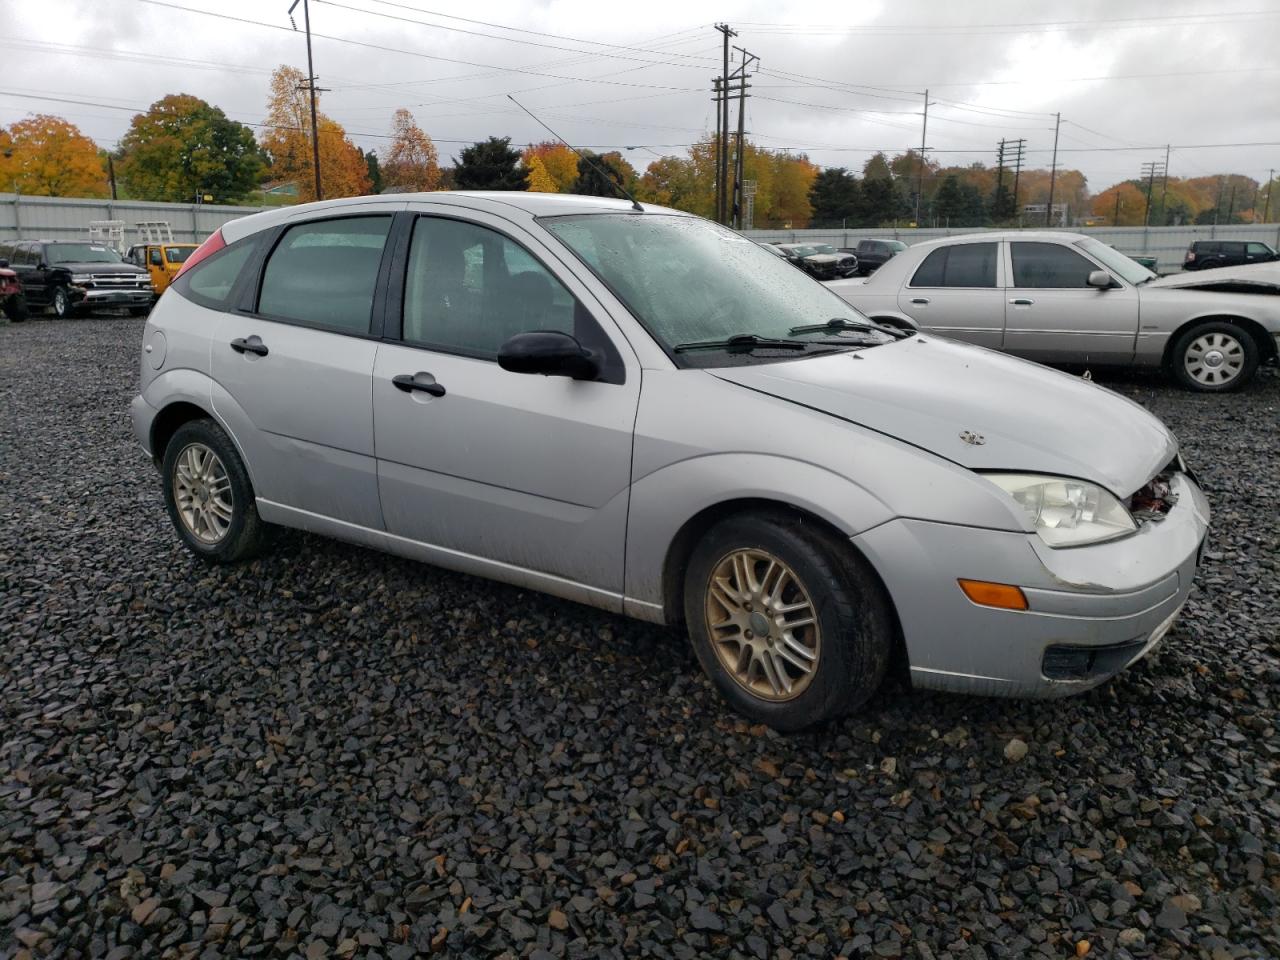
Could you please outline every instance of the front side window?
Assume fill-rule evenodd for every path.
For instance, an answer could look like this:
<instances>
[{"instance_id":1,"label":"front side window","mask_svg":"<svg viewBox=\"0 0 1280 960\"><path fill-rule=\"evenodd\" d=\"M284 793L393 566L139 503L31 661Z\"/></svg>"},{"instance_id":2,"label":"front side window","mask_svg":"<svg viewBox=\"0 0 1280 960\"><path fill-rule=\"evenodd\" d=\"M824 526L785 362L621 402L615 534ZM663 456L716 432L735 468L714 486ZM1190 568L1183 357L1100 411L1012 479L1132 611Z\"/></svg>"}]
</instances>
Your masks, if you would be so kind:
<instances>
[{"instance_id":1,"label":"front side window","mask_svg":"<svg viewBox=\"0 0 1280 960\"><path fill-rule=\"evenodd\" d=\"M152 265L161 266L163 265L163 261L160 249L156 248L150 251L150 262Z\"/></svg>"},{"instance_id":2,"label":"front side window","mask_svg":"<svg viewBox=\"0 0 1280 960\"><path fill-rule=\"evenodd\" d=\"M1097 267L1090 261L1063 245L1043 242L1015 242L1011 246L1014 286L1022 288L1046 288L1061 289L1088 288L1088 277Z\"/></svg>"},{"instance_id":3,"label":"front side window","mask_svg":"<svg viewBox=\"0 0 1280 960\"><path fill-rule=\"evenodd\" d=\"M515 334L533 331L557 331L574 335L584 342L597 339L588 328L595 326L567 288L527 251L511 239L487 227L451 219L421 216L414 225L406 273L402 335L406 343L487 359L495 359L502 344Z\"/></svg>"},{"instance_id":4,"label":"front side window","mask_svg":"<svg viewBox=\"0 0 1280 960\"><path fill-rule=\"evenodd\" d=\"M1268 256L1274 253L1266 244L1258 242L1250 242L1247 246L1247 254L1254 256Z\"/></svg>"},{"instance_id":5,"label":"front side window","mask_svg":"<svg viewBox=\"0 0 1280 960\"><path fill-rule=\"evenodd\" d=\"M998 244L993 242L958 244L942 247L930 253L913 276L910 286L917 287L994 288L996 284L996 267Z\"/></svg>"},{"instance_id":6,"label":"front side window","mask_svg":"<svg viewBox=\"0 0 1280 960\"><path fill-rule=\"evenodd\" d=\"M258 312L264 316L349 334L368 335L377 278L391 221L390 216L358 216L302 223L287 229L268 258L258 301Z\"/></svg>"}]
</instances>

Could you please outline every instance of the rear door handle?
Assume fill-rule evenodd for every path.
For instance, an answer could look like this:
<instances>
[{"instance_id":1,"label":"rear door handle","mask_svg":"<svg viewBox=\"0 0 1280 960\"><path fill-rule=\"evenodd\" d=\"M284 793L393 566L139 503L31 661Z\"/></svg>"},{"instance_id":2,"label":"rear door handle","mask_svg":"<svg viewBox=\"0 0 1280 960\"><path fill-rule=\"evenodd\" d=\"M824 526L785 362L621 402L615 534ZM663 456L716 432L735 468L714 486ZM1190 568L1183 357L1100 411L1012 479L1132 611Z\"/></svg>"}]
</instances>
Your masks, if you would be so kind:
<instances>
[{"instance_id":1,"label":"rear door handle","mask_svg":"<svg viewBox=\"0 0 1280 960\"><path fill-rule=\"evenodd\" d=\"M392 378L393 385L404 392L421 391L435 397L440 397L446 395L446 390L444 386L436 382L426 383L418 381L414 375L402 374Z\"/></svg>"},{"instance_id":2,"label":"rear door handle","mask_svg":"<svg viewBox=\"0 0 1280 960\"><path fill-rule=\"evenodd\" d=\"M1034 300L1026 298L1015 298L1008 301L1010 305L1027 306L1034 304Z\"/></svg>"},{"instance_id":3,"label":"rear door handle","mask_svg":"<svg viewBox=\"0 0 1280 960\"><path fill-rule=\"evenodd\" d=\"M239 338L233 339L230 343L231 348L236 352L241 354L248 353L252 353L259 356L266 356L269 352L267 346L262 342L260 338L255 335L248 338Z\"/></svg>"},{"instance_id":4,"label":"rear door handle","mask_svg":"<svg viewBox=\"0 0 1280 960\"><path fill-rule=\"evenodd\" d=\"M930 302L929 298L919 297L911 299L911 304L922 305L928 305Z\"/></svg>"}]
</instances>

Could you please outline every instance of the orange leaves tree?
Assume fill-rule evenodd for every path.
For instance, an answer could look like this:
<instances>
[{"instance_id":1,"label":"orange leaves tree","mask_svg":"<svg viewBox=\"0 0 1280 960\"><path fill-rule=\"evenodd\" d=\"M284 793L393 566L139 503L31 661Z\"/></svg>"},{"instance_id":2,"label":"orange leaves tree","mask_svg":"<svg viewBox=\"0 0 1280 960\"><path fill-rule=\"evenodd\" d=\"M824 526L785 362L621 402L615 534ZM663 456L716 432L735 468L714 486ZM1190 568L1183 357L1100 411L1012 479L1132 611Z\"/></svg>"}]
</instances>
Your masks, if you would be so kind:
<instances>
[{"instance_id":1,"label":"orange leaves tree","mask_svg":"<svg viewBox=\"0 0 1280 960\"><path fill-rule=\"evenodd\" d=\"M296 183L300 202L316 200L310 128L309 95L303 87L305 76L297 67L281 66L272 75L267 115L261 144L270 161L270 175L274 180ZM368 193L370 187L367 164L340 124L321 113L318 117L321 184L325 198L356 196Z\"/></svg>"},{"instance_id":2,"label":"orange leaves tree","mask_svg":"<svg viewBox=\"0 0 1280 960\"><path fill-rule=\"evenodd\" d=\"M442 176L437 150L429 137L416 123L410 111L401 107L394 113L392 125L392 143L380 162L384 185L413 191L429 191L440 189Z\"/></svg>"},{"instance_id":3,"label":"orange leaves tree","mask_svg":"<svg viewBox=\"0 0 1280 960\"><path fill-rule=\"evenodd\" d=\"M76 197L106 197L109 192L105 164L94 142L82 134L76 126L59 117L41 114L16 122L9 127L0 154L0 189L8 190L16 187L22 193L47 196Z\"/></svg>"},{"instance_id":4,"label":"orange leaves tree","mask_svg":"<svg viewBox=\"0 0 1280 960\"><path fill-rule=\"evenodd\" d=\"M578 176L578 157L567 145L554 141L544 141L527 147L522 153L523 162L530 170L530 191L570 193Z\"/></svg>"},{"instance_id":5,"label":"orange leaves tree","mask_svg":"<svg viewBox=\"0 0 1280 960\"><path fill-rule=\"evenodd\" d=\"M1094 217L1104 218L1108 226L1127 226L1142 225L1146 204L1146 194L1132 182L1123 181L1096 195L1092 199L1091 212Z\"/></svg>"}]
</instances>

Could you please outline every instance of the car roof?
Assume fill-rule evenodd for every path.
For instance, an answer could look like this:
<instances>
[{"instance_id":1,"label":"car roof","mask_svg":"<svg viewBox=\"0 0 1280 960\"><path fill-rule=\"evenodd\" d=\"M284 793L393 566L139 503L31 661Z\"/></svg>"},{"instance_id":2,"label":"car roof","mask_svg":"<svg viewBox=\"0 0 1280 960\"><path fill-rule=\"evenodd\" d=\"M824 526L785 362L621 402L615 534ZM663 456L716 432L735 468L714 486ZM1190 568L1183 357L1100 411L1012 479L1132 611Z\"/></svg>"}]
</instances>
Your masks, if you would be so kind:
<instances>
[{"instance_id":1,"label":"car roof","mask_svg":"<svg viewBox=\"0 0 1280 960\"><path fill-rule=\"evenodd\" d=\"M223 225L224 238L229 242L281 223L304 219L306 214L322 215L327 212L338 213L350 206L388 204L390 209L403 209L406 204L418 206L435 204L497 213L505 209L510 212L520 211L529 216L535 217L583 214L637 213L629 200L618 198L516 191L436 191L432 192L385 194L334 199L278 208L231 221ZM652 204L640 204L644 213L694 217L689 213Z\"/></svg>"}]
</instances>

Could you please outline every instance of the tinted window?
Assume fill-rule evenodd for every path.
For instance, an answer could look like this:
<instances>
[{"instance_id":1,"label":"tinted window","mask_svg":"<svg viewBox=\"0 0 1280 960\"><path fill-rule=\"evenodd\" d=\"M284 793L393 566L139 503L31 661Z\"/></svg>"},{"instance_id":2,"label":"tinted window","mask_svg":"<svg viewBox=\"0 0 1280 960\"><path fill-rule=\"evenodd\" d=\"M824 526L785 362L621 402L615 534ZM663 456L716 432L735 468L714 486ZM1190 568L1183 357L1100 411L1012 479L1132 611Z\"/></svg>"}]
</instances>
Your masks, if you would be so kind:
<instances>
[{"instance_id":1,"label":"tinted window","mask_svg":"<svg viewBox=\"0 0 1280 960\"><path fill-rule=\"evenodd\" d=\"M288 228L268 258L259 298L259 314L352 334L368 334L376 281L391 220L388 216L342 218L304 223Z\"/></svg>"},{"instance_id":2,"label":"tinted window","mask_svg":"<svg viewBox=\"0 0 1280 960\"><path fill-rule=\"evenodd\" d=\"M1249 255L1262 255L1264 256L1269 255L1273 252L1266 244L1258 242L1252 242L1247 245L1247 251Z\"/></svg>"},{"instance_id":3,"label":"tinted window","mask_svg":"<svg viewBox=\"0 0 1280 960\"><path fill-rule=\"evenodd\" d=\"M1221 252L1221 244L1216 242L1197 242L1195 246L1198 252L1206 254L1215 254Z\"/></svg>"},{"instance_id":4,"label":"tinted window","mask_svg":"<svg viewBox=\"0 0 1280 960\"><path fill-rule=\"evenodd\" d=\"M1090 261L1064 246L1051 243L1025 242L1013 242L1011 246L1014 286L1026 288L1088 288L1087 280L1090 273L1098 268Z\"/></svg>"},{"instance_id":5,"label":"tinted window","mask_svg":"<svg viewBox=\"0 0 1280 960\"><path fill-rule=\"evenodd\" d=\"M984 243L958 244L941 248L931 252L917 270L911 282L912 287L943 287L992 288L996 286L996 263L998 243Z\"/></svg>"},{"instance_id":6,"label":"tinted window","mask_svg":"<svg viewBox=\"0 0 1280 960\"><path fill-rule=\"evenodd\" d=\"M1235 256L1242 256L1244 253L1245 244L1240 242L1224 242L1222 245L1224 254Z\"/></svg>"},{"instance_id":7,"label":"tinted window","mask_svg":"<svg viewBox=\"0 0 1280 960\"><path fill-rule=\"evenodd\" d=\"M174 288L196 302L213 309L225 308L236 283L256 244L256 236L232 244L201 261L175 281Z\"/></svg>"}]
</instances>

